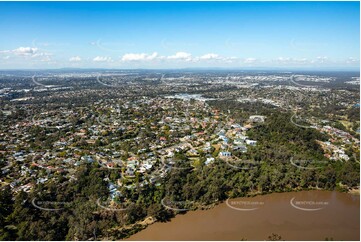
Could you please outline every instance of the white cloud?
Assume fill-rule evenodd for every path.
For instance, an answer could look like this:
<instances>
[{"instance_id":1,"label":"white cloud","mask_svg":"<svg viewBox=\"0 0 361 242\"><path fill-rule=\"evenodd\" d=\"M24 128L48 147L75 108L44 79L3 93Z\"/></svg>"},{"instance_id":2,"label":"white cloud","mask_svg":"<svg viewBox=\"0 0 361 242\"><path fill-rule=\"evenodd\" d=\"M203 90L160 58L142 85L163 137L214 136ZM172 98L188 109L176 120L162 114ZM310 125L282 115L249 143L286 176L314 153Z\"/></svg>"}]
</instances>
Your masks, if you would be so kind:
<instances>
[{"instance_id":1,"label":"white cloud","mask_svg":"<svg viewBox=\"0 0 361 242\"><path fill-rule=\"evenodd\" d=\"M200 60L206 60L217 59L221 59L219 55L217 54L211 53L207 53L209 54L206 54L202 56L199 57Z\"/></svg>"},{"instance_id":2,"label":"white cloud","mask_svg":"<svg viewBox=\"0 0 361 242\"><path fill-rule=\"evenodd\" d=\"M133 53L129 53L122 56L122 61L134 61L145 60L147 55L148 54L143 53L139 54Z\"/></svg>"},{"instance_id":3,"label":"white cloud","mask_svg":"<svg viewBox=\"0 0 361 242\"><path fill-rule=\"evenodd\" d=\"M0 51L0 53L11 54L5 59L9 59L11 56L15 57L19 57L28 59L30 58L38 61L47 62L51 61L51 58L52 54L47 52L39 52L39 49L34 47L21 47L11 50L4 50Z\"/></svg>"},{"instance_id":4,"label":"white cloud","mask_svg":"<svg viewBox=\"0 0 361 242\"><path fill-rule=\"evenodd\" d=\"M198 57L193 58L193 61L197 62L204 61L214 61L228 63L232 63L239 58L235 57L224 57L214 53L209 53Z\"/></svg>"},{"instance_id":5,"label":"white cloud","mask_svg":"<svg viewBox=\"0 0 361 242\"><path fill-rule=\"evenodd\" d=\"M173 55L167 56L159 56L157 52L153 52L152 54L142 53L129 53L125 54L121 57L121 61L125 61L123 62L130 61L143 61L162 60L173 60L190 61L192 60L192 56L190 53L182 52L178 52Z\"/></svg>"},{"instance_id":6,"label":"white cloud","mask_svg":"<svg viewBox=\"0 0 361 242\"><path fill-rule=\"evenodd\" d=\"M157 58L158 54L157 52L153 52L153 54L152 54L148 56L147 55L147 60L152 60L156 58Z\"/></svg>"},{"instance_id":7,"label":"white cloud","mask_svg":"<svg viewBox=\"0 0 361 242\"><path fill-rule=\"evenodd\" d=\"M316 58L320 63L323 63L327 61L328 59L328 57L324 56L320 56Z\"/></svg>"},{"instance_id":8,"label":"white cloud","mask_svg":"<svg viewBox=\"0 0 361 242\"><path fill-rule=\"evenodd\" d=\"M12 50L12 53L16 54L14 55L25 56L32 56L36 54L38 50L38 48L26 47L19 47L19 48Z\"/></svg>"},{"instance_id":9,"label":"white cloud","mask_svg":"<svg viewBox=\"0 0 361 242\"><path fill-rule=\"evenodd\" d=\"M30 57L34 59L37 58L37 60L43 61L44 62L48 62L52 60L52 54L43 52L39 53L36 53Z\"/></svg>"},{"instance_id":10,"label":"white cloud","mask_svg":"<svg viewBox=\"0 0 361 242\"><path fill-rule=\"evenodd\" d=\"M291 59L292 58L284 57L278 57L277 60L279 62L289 62Z\"/></svg>"},{"instance_id":11,"label":"white cloud","mask_svg":"<svg viewBox=\"0 0 361 242\"><path fill-rule=\"evenodd\" d=\"M174 60L180 60L191 61L192 59L192 55L190 53L182 52L178 52L174 55L168 56L167 59Z\"/></svg>"},{"instance_id":12,"label":"white cloud","mask_svg":"<svg viewBox=\"0 0 361 242\"><path fill-rule=\"evenodd\" d=\"M223 60L227 63L233 63L240 58L236 57L224 57Z\"/></svg>"},{"instance_id":13,"label":"white cloud","mask_svg":"<svg viewBox=\"0 0 361 242\"><path fill-rule=\"evenodd\" d=\"M346 61L347 64L356 63L360 62L359 61L359 60L353 57L349 57Z\"/></svg>"},{"instance_id":14,"label":"white cloud","mask_svg":"<svg viewBox=\"0 0 361 242\"><path fill-rule=\"evenodd\" d=\"M141 53L132 53L124 54L121 59L123 61L148 61L153 60L157 58L158 54L159 53L155 52L151 54Z\"/></svg>"},{"instance_id":15,"label":"white cloud","mask_svg":"<svg viewBox=\"0 0 361 242\"><path fill-rule=\"evenodd\" d=\"M244 63L251 64L256 62L258 60L255 58L246 58L244 61Z\"/></svg>"},{"instance_id":16,"label":"white cloud","mask_svg":"<svg viewBox=\"0 0 361 242\"><path fill-rule=\"evenodd\" d=\"M4 50L0 51L0 53L3 53L14 54L18 56L31 56L35 55L38 51L38 48L26 47L19 47L19 48L11 50Z\"/></svg>"},{"instance_id":17,"label":"white cloud","mask_svg":"<svg viewBox=\"0 0 361 242\"><path fill-rule=\"evenodd\" d=\"M141 53L127 53L122 56L121 57L121 61L125 62L138 61L151 61L155 60L172 61L198 62L203 61L212 61L210 60L222 61L226 63L231 63L239 58L235 57L223 57L217 54L213 53L208 53L201 56L197 56L193 57L192 54L185 52L177 52L173 55L165 56L161 56L156 52L151 53L153 54Z\"/></svg>"},{"instance_id":18,"label":"white cloud","mask_svg":"<svg viewBox=\"0 0 361 242\"><path fill-rule=\"evenodd\" d=\"M111 60L111 57L106 57L98 56L92 59L94 60L92 61L97 62L111 62L112 58Z\"/></svg>"},{"instance_id":19,"label":"white cloud","mask_svg":"<svg viewBox=\"0 0 361 242\"><path fill-rule=\"evenodd\" d=\"M306 58L296 58L284 57L280 57L276 59L271 62L275 62L279 64L286 65L297 65L301 64L301 65L313 63L315 62L311 61L310 61Z\"/></svg>"},{"instance_id":20,"label":"white cloud","mask_svg":"<svg viewBox=\"0 0 361 242\"><path fill-rule=\"evenodd\" d=\"M70 57L69 60L71 62L80 62L81 60L82 59L78 56L72 56L74 57Z\"/></svg>"},{"instance_id":21,"label":"white cloud","mask_svg":"<svg viewBox=\"0 0 361 242\"><path fill-rule=\"evenodd\" d=\"M52 56L52 54L50 53L42 52L38 52L40 53L36 53L31 56L34 57L41 57Z\"/></svg>"}]
</instances>

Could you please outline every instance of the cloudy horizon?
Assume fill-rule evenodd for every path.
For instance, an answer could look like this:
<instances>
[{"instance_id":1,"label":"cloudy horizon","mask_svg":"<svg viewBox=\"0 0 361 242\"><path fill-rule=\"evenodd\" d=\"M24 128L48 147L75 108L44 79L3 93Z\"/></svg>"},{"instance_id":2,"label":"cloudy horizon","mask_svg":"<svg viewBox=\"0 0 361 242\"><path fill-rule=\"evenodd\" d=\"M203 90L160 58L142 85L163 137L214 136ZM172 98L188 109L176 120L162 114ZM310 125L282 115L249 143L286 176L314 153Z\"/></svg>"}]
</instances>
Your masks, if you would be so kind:
<instances>
[{"instance_id":1,"label":"cloudy horizon","mask_svg":"<svg viewBox=\"0 0 361 242\"><path fill-rule=\"evenodd\" d=\"M249 68L318 69L350 69L359 70L360 57L359 34L359 2L224 2L159 2L155 3L139 2L109 2L105 3L95 2L34 2L20 3L0 2L0 28L2 35L0 42L0 69L29 69L70 68L163 69L190 68L234 68L245 69Z\"/></svg>"}]
</instances>

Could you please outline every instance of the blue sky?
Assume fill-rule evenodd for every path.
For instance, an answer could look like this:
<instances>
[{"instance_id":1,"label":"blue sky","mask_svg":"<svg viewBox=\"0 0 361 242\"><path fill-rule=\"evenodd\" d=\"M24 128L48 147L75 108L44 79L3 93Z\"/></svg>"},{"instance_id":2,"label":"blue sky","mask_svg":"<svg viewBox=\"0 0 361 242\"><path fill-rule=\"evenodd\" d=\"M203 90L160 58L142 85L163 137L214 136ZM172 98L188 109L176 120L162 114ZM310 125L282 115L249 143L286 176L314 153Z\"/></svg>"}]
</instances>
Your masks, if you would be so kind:
<instances>
[{"instance_id":1,"label":"blue sky","mask_svg":"<svg viewBox=\"0 0 361 242\"><path fill-rule=\"evenodd\" d=\"M355 2L0 2L0 68L59 68L63 67L108 68L176 68L193 67L268 68L319 68L358 69L360 56L360 2Z\"/></svg>"}]
</instances>

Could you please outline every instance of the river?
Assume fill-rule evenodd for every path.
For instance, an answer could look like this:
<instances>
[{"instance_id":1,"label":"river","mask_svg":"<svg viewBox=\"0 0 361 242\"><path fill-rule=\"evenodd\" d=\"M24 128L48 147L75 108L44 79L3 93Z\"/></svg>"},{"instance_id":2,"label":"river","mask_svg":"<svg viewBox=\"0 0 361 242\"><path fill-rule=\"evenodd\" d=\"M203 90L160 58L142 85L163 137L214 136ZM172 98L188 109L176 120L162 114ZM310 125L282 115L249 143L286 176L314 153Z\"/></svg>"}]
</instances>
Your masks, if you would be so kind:
<instances>
[{"instance_id":1,"label":"river","mask_svg":"<svg viewBox=\"0 0 361 242\"><path fill-rule=\"evenodd\" d=\"M169 222L163 223L154 223L126 240L239 240L243 239L250 240L267 240L272 233L280 235L283 240L324 240L329 237L334 240L359 241L360 237L360 196L345 193L325 191L303 191L299 192L276 193L248 198L231 199L208 210L189 211L185 214L178 215Z\"/></svg>"}]
</instances>

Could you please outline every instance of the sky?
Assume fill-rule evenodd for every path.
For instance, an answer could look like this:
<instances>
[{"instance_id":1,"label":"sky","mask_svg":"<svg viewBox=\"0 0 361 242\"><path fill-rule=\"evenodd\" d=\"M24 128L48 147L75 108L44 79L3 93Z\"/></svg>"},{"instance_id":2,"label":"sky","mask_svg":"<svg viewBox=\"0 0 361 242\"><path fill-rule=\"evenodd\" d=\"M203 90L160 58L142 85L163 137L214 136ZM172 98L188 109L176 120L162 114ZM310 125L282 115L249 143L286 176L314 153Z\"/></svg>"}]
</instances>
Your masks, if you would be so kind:
<instances>
[{"instance_id":1,"label":"sky","mask_svg":"<svg viewBox=\"0 0 361 242\"><path fill-rule=\"evenodd\" d=\"M360 2L355 2L0 2L0 69L27 69L72 68L146 68L153 69L176 68L210 68L214 67L247 69L254 68L323 69L348 69L359 70L360 58Z\"/></svg>"}]
</instances>

